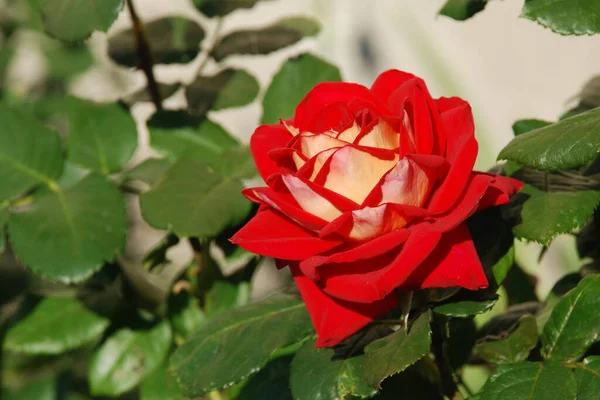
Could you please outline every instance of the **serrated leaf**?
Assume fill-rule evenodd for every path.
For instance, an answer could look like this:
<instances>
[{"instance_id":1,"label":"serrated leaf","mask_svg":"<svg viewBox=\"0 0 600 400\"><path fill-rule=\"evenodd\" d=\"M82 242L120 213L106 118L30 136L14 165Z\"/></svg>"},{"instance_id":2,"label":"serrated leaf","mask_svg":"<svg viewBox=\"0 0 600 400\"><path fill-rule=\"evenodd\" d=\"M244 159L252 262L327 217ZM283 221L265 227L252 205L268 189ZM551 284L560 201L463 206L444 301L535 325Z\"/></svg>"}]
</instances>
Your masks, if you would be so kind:
<instances>
[{"instance_id":1,"label":"serrated leaf","mask_svg":"<svg viewBox=\"0 0 600 400\"><path fill-rule=\"evenodd\" d=\"M162 366L152 373L148 375L140 385L140 400L184 400L184 396L182 395L178 385L174 376L169 373L166 366Z\"/></svg>"},{"instance_id":2,"label":"serrated leaf","mask_svg":"<svg viewBox=\"0 0 600 400\"><path fill-rule=\"evenodd\" d=\"M517 136L500 152L498 158L517 162L525 166L540 170L557 171L580 167L594 159L600 150L600 107L565 119L558 122Z\"/></svg>"},{"instance_id":3,"label":"serrated leaf","mask_svg":"<svg viewBox=\"0 0 600 400\"><path fill-rule=\"evenodd\" d=\"M316 84L327 81L341 81L341 76L337 67L309 53L305 53L295 58L290 59L286 61L274 77L263 98L263 114L261 120L261 124L267 124L278 123L280 118L286 119L292 117L297 105Z\"/></svg>"},{"instance_id":4,"label":"serrated leaf","mask_svg":"<svg viewBox=\"0 0 600 400\"><path fill-rule=\"evenodd\" d=\"M145 30L154 62L158 64L188 63L194 59L200 51L200 44L205 36L204 30L197 22L181 17L164 17L144 24ZM122 66L133 67L138 66L137 43L133 28L117 33L109 39L108 53L111 59Z\"/></svg>"},{"instance_id":5,"label":"serrated leaf","mask_svg":"<svg viewBox=\"0 0 600 400\"><path fill-rule=\"evenodd\" d=\"M151 145L154 149L173 161L177 159L185 153L195 156L208 165L213 166L220 162L221 156L226 149L239 146L239 142L219 125L214 123L208 119L195 117L181 111L163 111L154 115L148 123Z\"/></svg>"},{"instance_id":6,"label":"serrated leaf","mask_svg":"<svg viewBox=\"0 0 600 400\"><path fill-rule=\"evenodd\" d=\"M243 282L236 284L225 281L216 281L206 296L205 309L208 317L211 318L220 313L228 309L235 307L243 306L249 303L250 297L250 282Z\"/></svg>"},{"instance_id":7,"label":"serrated leaf","mask_svg":"<svg viewBox=\"0 0 600 400\"><path fill-rule=\"evenodd\" d=\"M447 0L443 7L439 12L439 14L449 17L458 21L462 21L466 20L470 18L484 9L487 4L487 0Z\"/></svg>"},{"instance_id":8,"label":"serrated leaf","mask_svg":"<svg viewBox=\"0 0 600 400\"><path fill-rule=\"evenodd\" d=\"M532 315L524 315L517 324L516 328L506 336L489 341L481 342L476 345L474 349L474 354L480 358L490 363L497 364L514 363L526 360L530 352L536 345L538 341L538 331L535 317Z\"/></svg>"},{"instance_id":9,"label":"serrated leaf","mask_svg":"<svg viewBox=\"0 0 600 400\"><path fill-rule=\"evenodd\" d=\"M35 197L34 201L25 210L11 213L9 220L9 233L15 253L33 272L43 277L64 282L76 282L84 280L101 267L104 261L111 260L116 252L124 248L128 224L124 198L115 185L102 176L91 174L66 190L56 186L54 191L48 191Z\"/></svg>"},{"instance_id":10,"label":"serrated leaf","mask_svg":"<svg viewBox=\"0 0 600 400\"><path fill-rule=\"evenodd\" d=\"M521 17L535 21L546 28L550 28L554 32L563 35L591 35L600 33L600 20L597 16L597 12L600 5L597 0L527 0L524 4Z\"/></svg>"},{"instance_id":11,"label":"serrated leaf","mask_svg":"<svg viewBox=\"0 0 600 400\"><path fill-rule=\"evenodd\" d=\"M571 370L558 364L549 362L543 363L521 362L514 364L504 364L499 366L497 371L486 383L479 393L480 400L503 400L507 399L516 400L577 400L577 383Z\"/></svg>"},{"instance_id":12,"label":"serrated leaf","mask_svg":"<svg viewBox=\"0 0 600 400\"><path fill-rule=\"evenodd\" d=\"M295 297L285 296L272 296L264 301L243 307L231 309L206 322L172 355L170 364L185 395L189 397L199 396L207 392L230 386L264 367L274 351L300 341L314 333L311 322L303 302Z\"/></svg>"},{"instance_id":13,"label":"serrated leaf","mask_svg":"<svg viewBox=\"0 0 600 400\"><path fill-rule=\"evenodd\" d=\"M248 9L252 7L261 0L236 0L232 1L214 0L193 0L193 4L205 15L208 17L224 16L238 9Z\"/></svg>"},{"instance_id":14,"label":"serrated leaf","mask_svg":"<svg viewBox=\"0 0 600 400\"><path fill-rule=\"evenodd\" d=\"M140 199L142 211L145 220L152 226L158 229L166 229L171 230L180 236L214 237L225 228L242 222L251 210L251 204L241 194L243 187L239 180L220 176L194 156L184 155L167 170L163 176L151 190L143 194Z\"/></svg>"},{"instance_id":15,"label":"serrated leaf","mask_svg":"<svg viewBox=\"0 0 600 400\"><path fill-rule=\"evenodd\" d=\"M55 185L55 180L61 175L63 168L63 160L60 141L57 135L52 131L46 128L31 115L18 109L9 107L4 104L0 104L0 119L2 123L0 130L0 204L6 200L13 200L21 196L36 185L44 184L50 186Z\"/></svg>"},{"instance_id":16,"label":"serrated leaf","mask_svg":"<svg viewBox=\"0 0 600 400\"><path fill-rule=\"evenodd\" d=\"M4 345L6 349L31 355L48 355L59 354L82 346L99 339L109 324L109 320L95 313L87 308L78 299L70 297L48 297L41 301L32 312L9 330L5 338Z\"/></svg>"},{"instance_id":17,"label":"serrated leaf","mask_svg":"<svg viewBox=\"0 0 600 400\"><path fill-rule=\"evenodd\" d=\"M545 121L536 119L525 119L523 120L519 120L512 124L512 128L514 135L517 136L530 131L548 126L552 124L552 122Z\"/></svg>"},{"instance_id":18,"label":"serrated leaf","mask_svg":"<svg viewBox=\"0 0 600 400\"><path fill-rule=\"evenodd\" d=\"M307 17L288 17L262 29L250 30L241 30L230 33L222 38L212 51L211 55L216 61L220 61L231 55L244 54L267 54L291 45L306 37L313 36L319 33L320 29L319 23L314 19Z\"/></svg>"},{"instance_id":19,"label":"serrated leaf","mask_svg":"<svg viewBox=\"0 0 600 400\"><path fill-rule=\"evenodd\" d=\"M488 299L484 299L480 301L461 301L449 303L436 307L433 309L436 313L450 317L461 318L465 318L484 313L492 309L498 299L497 297Z\"/></svg>"},{"instance_id":20,"label":"serrated leaf","mask_svg":"<svg viewBox=\"0 0 600 400\"><path fill-rule=\"evenodd\" d=\"M574 374L578 384L578 391L577 400L596 400L600 393L600 357L596 356L588 357L580 363L574 364L570 364L575 367Z\"/></svg>"},{"instance_id":21,"label":"serrated leaf","mask_svg":"<svg viewBox=\"0 0 600 400\"><path fill-rule=\"evenodd\" d=\"M90 362L88 373L91 394L95 396L108 396L115 397L130 390L161 366L167 357L171 344L171 327L165 320L158 323L149 329L132 330L127 328L121 329L107 339L105 343L96 351Z\"/></svg>"},{"instance_id":22,"label":"serrated leaf","mask_svg":"<svg viewBox=\"0 0 600 400\"><path fill-rule=\"evenodd\" d=\"M549 192L544 192L530 187L532 195L524 204L521 215L521 223L512 229L516 237L533 241L546 245L556 236L563 233L568 233L584 225L593 214L600 200L600 191Z\"/></svg>"},{"instance_id":23,"label":"serrated leaf","mask_svg":"<svg viewBox=\"0 0 600 400\"><path fill-rule=\"evenodd\" d=\"M362 369L364 354L347 359L332 360L335 353L333 349L317 349L315 340L306 341L292 360L290 384L295 400L310 400L315 399L328 400L345 399L350 396L358 398L370 398L376 394L377 390L369 386L363 378Z\"/></svg>"},{"instance_id":24,"label":"serrated leaf","mask_svg":"<svg viewBox=\"0 0 600 400\"><path fill-rule=\"evenodd\" d=\"M418 361L429 352L431 344L431 333L430 324L432 316L430 310L420 316L413 324L408 334L404 329L400 329L388 336L377 340L368 345L365 349L365 353L364 368L363 372L366 382L373 387L380 387L381 383L388 377L401 372Z\"/></svg>"},{"instance_id":25,"label":"serrated leaf","mask_svg":"<svg viewBox=\"0 0 600 400\"><path fill-rule=\"evenodd\" d=\"M61 40L69 42L75 42L85 40L96 30L106 32L112 24L123 7L123 0L40 0L39 5L45 29L47 33Z\"/></svg>"},{"instance_id":26,"label":"serrated leaf","mask_svg":"<svg viewBox=\"0 0 600 400\"><path fill-rule=\"evenodd\" d=\"M172 326L176 333L180 334L183 338L187 338L206 321L206 317L200 307L198 299L194 298L191 294L185 291L180 292L180 293L172 295L169 301L169 316Z\"/></svg>"},{"instance_id":27,"label":"serrated leaf","mask_svg":"<svg viewBox=\"0 0 600 400\"><path fill-rule=\"evenodd\" d=\"M283 357L269 362L265 368L249 378L247 382L242 383L242 387L236 397L232 397L236 400L294 400L289 387L290 373L290 365L291 357Z\"/></svg>"},{"instance_id":28,"label":"serrated leaf","mask_svg":"<svg viewBox=\"0 0 600 400\"><path fill-rule=\"evenodd\" d=\"M600 276L594 275L582 279L577 287L565 295L556 305L544 327L542 334L542 354L547 358L558 361L574 361L581 357L589 347L598 340L600 333L600 315L597 311L600 306Z\"/></svg>"},{"instance_id":29,"label":"serrated leaf","mask_svg":"<svg viewBox=\"0 0 600 400\"><path fill-rule=\"evenodd\" d=\"M204 115L210 110L220 110L233 107L238 107L246 105L250 103L257 97L260 88L258 82L254 76L243 70L228 68L212 76L199 76L196 80L186 87L186 97L189 107L194 114L199 115Z\"/></svg>"}]
</instances>

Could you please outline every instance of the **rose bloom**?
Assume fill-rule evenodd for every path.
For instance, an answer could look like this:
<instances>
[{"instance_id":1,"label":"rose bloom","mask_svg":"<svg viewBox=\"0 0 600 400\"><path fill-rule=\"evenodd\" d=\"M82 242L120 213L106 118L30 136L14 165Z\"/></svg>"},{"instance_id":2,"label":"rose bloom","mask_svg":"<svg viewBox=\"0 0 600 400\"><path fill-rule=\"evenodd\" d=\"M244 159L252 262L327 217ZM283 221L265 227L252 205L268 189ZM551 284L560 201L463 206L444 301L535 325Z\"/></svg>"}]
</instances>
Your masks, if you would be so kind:
<instances>
[{"instance_id":1,"label":"rose bloom","mask_svg":"<svg viewBox=\"0 0 600 400\"><path fill-rule=\"evenodd\" d=\"M248 188L243 193L248 199L261 205L258 213L231 240L248 251L276 259L278 267L289 266L318 334L317 347L333 346L398 306L398 291L432 288L461 287L472 290L486 288L488 283L465 221L472 214L488 207L503 204L523 186L512 178L472 171L478 151L471 108L468 103L457 97L432 99L423 80L405 72L390 70L380 75L370 89L354 83L322 83L313 88L297 107L293 118L275 125L261 125L253 134L250 145L258 170L268 187Z\"/></svg>"}]
</instances>

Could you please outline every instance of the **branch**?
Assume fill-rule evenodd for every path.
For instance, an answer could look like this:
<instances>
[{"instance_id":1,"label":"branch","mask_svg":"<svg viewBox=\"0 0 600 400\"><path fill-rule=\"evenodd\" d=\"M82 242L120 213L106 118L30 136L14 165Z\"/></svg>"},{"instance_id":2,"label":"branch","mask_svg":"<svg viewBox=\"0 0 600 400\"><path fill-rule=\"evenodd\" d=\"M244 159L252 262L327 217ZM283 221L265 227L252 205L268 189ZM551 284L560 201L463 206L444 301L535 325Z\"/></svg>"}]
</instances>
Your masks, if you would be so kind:
<instances>
[{"instance_id":1,"label":"branch","mask_svg":"<svg viewBox=\"0 0 600 400\"><path fill-rule=\"evenodd\" d=\"M133 0L127 0L127 4L133 25L133 28L137 44L137 53L140 68L144 71L147 79L147 88L151 98L157 110L162 110L162 100L158 85L154 77L153 68L154 62L147 36L143 23L139 17L133 4Z\"/></svg>"}]
</instances>

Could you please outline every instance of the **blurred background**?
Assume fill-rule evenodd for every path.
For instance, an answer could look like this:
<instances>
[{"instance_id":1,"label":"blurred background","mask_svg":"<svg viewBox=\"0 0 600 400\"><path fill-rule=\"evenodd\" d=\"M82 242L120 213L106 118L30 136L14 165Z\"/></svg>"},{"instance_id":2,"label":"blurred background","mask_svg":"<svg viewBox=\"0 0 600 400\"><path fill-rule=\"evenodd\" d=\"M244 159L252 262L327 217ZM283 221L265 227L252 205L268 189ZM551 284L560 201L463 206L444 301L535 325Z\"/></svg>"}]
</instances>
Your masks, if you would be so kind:
<instances>
[{"instance_id":1,"label":"blurred background","mask_svg":"<svg viewBox=\"0 0 600 400\"><path fill-rule=\"evenodd\" d=\"M323 24L321 33L286 49L263 57L233 56L224 61L226 66L242 66L257 77L263 90L285 59L308 49L340 67L344 79L369 85L381 71L392 68L402 69L420 76L426 81L433 96L461 96L471 103L475 117L480 150L477 167L482 171L494 165L497 153L512 137L511 125L516 120L526 118L556 120L586 81L598 72L600 61L600 40L594 37L561 37L527 20L518 18L522 5L521 1L491 1L483 12L465 22L459 22L437 15L443 0L304 0L271 0L258 3L254 8L235 11L219 28L221 34L243 27L260 27L271 23L279 17L305 14L315 16ZM107 35L96 32L88 42L97 61L95 66L72 80L70 90L79 97L101 101L114 100L145 86L143 73L117 66L107 58ZM517 244L517 259L524 268L539 277L538 293L543 298L557 278L579 266L572 238L562 237L556 239L542 260L543 270L538 265L540 247L534 244ZM37 34L23 30L18 37L17 56L10 63L5 84L16 93L28 93L47 72L48 68L42 55ZM179 15L198 20L207 29L209 42L217 21L201 18L189 0L135 0L140 16L146 21L167 15ZM258 123L262 112L259 100L245 107L210 113L211 117L246 143ZM127 251L141 256L165 234L149 227L139 218L132 221L133 241ZM201 54L194 62L186 65L155 66L155 73L159 82L192 81L200 63L206 62ZM138 125L141 145L133 163L151 156L145 122L155 108L149 103L138 103L133 110ZM256 279L255 296L259 297L279 287L288 277L269 266L261 269ZM130 17L125 9L109 32L108 37L131 26ZM184 245L173 249L169 256L177 262L187 263L191 257L190 249ZM165 103L167 108L176 108L184 104L185 98L179 91ZM204 72L211 73L215 67L209 60ZM0 12L7 0L0 0Z\"/></svg>"}]
</instances>

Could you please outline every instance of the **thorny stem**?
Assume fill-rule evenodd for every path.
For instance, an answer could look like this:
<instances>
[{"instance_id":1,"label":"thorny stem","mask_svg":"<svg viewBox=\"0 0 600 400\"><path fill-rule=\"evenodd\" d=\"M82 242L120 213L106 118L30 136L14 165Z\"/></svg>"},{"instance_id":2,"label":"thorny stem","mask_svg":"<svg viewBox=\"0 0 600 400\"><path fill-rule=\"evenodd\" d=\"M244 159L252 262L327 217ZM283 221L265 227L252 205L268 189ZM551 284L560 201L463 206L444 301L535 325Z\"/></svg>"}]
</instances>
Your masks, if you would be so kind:
<instances>
[{"instance_id":1,"label":"thorny stem","mask_svg":"<svg viewBox=\"0 0 600 400\"><path fill-rule=\"evenodd\" d=\"M220 39L220 31L222 27L223 23L223 18L216 18L216 23L211 39L210 43L203 49L202 56L203 57L198 66L196 74L194 80L201 73L207 64L210 58L210 54L215 46L219 43Z\"/></svg>"},{"instance_id":2,"label":"thorny stem","mask_svg":"<svg viewBox=\"0 0 600 400\"><path fill-rule=\"evenodd\" d=\"M139 17L133 3L133 0L127 0L127 4L133 25L133 28L137 44L137 53L140 67L145 73L147 80L147 88L151 98L157 110L162 110L162 100L158 85L155 79L153 69L154 61L146 33L143 23Z\"/></svg>"}]
</instances>

